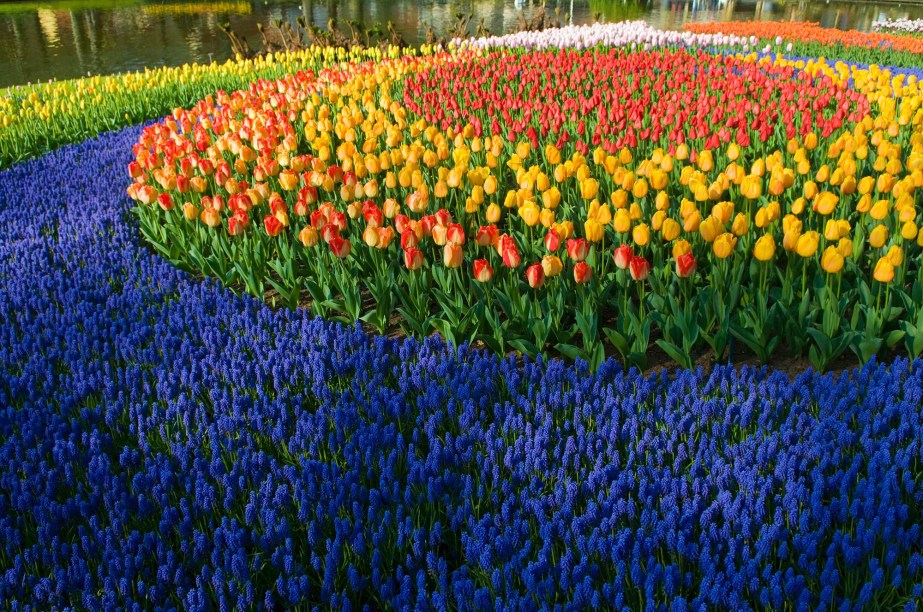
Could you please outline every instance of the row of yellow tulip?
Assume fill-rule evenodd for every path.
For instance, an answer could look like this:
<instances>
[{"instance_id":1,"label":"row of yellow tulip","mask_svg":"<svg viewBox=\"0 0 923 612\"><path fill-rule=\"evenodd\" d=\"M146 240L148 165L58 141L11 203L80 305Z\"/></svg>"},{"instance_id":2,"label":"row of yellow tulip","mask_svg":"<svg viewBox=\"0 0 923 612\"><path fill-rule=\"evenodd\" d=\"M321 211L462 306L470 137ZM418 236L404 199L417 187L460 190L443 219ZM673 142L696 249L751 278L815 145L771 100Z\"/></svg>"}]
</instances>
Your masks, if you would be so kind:
<instances>
[{"instance_id":1,"label":"row of yellow tulip","mask_svg":"<svg viewBox=\"0 0 923 612\"><path fill-rule=\"evenodd\" d=\"M188 106L216 91L241 89L256 79L276 79L283 75L303 70L318 70L335 64L431 53L431 48L424 46L418 49L391 49L384 51L375 48L354 50L314 47L299 52L270 54L254 59L236 58L223 63L197 64L149 69L143 71L13 87L0 98L0 168L62 145L86 139L103 131L115 129L166 115L179 106Z\"/></svg>"}]
</instances>

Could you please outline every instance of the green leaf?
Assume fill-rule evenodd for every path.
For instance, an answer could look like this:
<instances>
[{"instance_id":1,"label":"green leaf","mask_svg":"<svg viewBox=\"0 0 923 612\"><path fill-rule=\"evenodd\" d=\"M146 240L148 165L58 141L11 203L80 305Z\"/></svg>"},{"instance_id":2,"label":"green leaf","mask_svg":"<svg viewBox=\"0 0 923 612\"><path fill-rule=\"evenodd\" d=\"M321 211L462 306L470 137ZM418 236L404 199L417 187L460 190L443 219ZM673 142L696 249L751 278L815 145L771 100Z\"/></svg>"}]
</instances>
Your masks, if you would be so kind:
<instances>
[{"instance_id":1,"label":"green leaf","mask_svg":"<svg viewBox=\"0 0 923 612\"><path fill-rule=\"evenodd\" d=\"M554 348L563 355L572 360L584 357L584 351L580 348L571 344L559 343Z\"/></svg>"},{"instance_id":2,"label":"green leaf","mask_svg":"<svg viewBox=\"0 0 923 612\"><path fill-rule=\"evenodd\" d=\"M692 369L692 360L691 356L678 346L664 340L657 340L656 344L665 352L677 363L685 369Z\"/></svg>"}]
</instances>

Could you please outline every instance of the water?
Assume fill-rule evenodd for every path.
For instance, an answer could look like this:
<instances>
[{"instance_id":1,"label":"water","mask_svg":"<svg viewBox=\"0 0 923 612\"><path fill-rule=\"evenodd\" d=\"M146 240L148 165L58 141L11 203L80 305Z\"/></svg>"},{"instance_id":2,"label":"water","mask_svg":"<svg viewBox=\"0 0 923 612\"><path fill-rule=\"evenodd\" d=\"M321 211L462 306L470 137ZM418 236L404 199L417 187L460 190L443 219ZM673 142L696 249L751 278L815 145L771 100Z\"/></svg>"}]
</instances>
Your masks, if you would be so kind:
<instances>
[{"instance_id":1,"label":"water","mask_svg":"<svg viewBox=\"0 0 923 612\"><path fill-rule=\"evenodd\" d=\"M262 0L254 2L242 0L167 2L160 0L69 0L38 2L0 1L0 88L15 84L139 69L145 67L227 59L231 53L229 41L219 26L228 21L233 30L258 46L257 24L270 25L270 20L303 18L322 26L332 17L342 24L354 20L366 25L393 22L395 28L410 44L424 40L429 25L441 33L455 23L456 13L476 15L471 24L472 30L480 19L494 34L510 31L521 19L533 17L543 2L536 0ZM545 0L546 9L551 15L559 8L559 19L572 12L573 23L590 23L598 13L608 21L643 19L658 28L678 28L690 21L721 21L750 19L819 21L823 26L868 30L874 21L884 17L923 17L923 7L890 4L755 0L732 0L724 7L714 0L679 2L668 0Z\"/></svg>"}]
</instances>

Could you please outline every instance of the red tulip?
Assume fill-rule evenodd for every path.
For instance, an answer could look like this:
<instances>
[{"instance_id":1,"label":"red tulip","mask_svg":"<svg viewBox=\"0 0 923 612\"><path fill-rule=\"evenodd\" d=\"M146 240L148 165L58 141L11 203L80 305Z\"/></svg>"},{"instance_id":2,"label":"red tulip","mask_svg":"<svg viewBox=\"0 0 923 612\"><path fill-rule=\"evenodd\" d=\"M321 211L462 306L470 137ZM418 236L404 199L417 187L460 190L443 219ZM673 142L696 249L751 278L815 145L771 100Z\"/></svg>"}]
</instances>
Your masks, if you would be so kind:
<instances>
[{"instance_id":1,"label":"red tulip","mask_svg":"<svg viewBox=\"0 0 923 612\"><path fill-rule=\"evenodd\" d=\"M452 218L451 213L445 209L439 209L434 216L437 224L442 225L447 227L452 224Z\"/></svg>"},{"instance_id":2,"label":"red tulip","mask_svg":"<svg viewBox=\"0 0 923 612\"><path fill-rule=\"evenodd\" d=\"M626 244L623 244L614 251L613 258L616 266L620 269L627 269L634 255L630 246Z\"/></svg>"},{"instance_id":3,"label":"red tulip","mask_svg":"<svg viewBox=\"0 0 923 612\"><path fill-rule=\"evenodd\" d=\"M229 235L234 236L242 235L249 224L249 217L244 213L236 213L228 219L228 231Z\"/></svg>"},{"instance_id":4,"label":"red tulip","mask_svg":"<svg viewBox=\"0 0 923 612\"><path fill-rule=\"evenodd\" d=\"M423 236L430 237L432 233L432 229L436 224L436 219L434 215L425 215L420 219L419 223L422 230Z\"/></svg>"},{"instance_id":5,"label":"red tulip","mask_svg":"<svg viewBox=\"0 0 923 612\"><path fill-rule=\"evenodd\" d=\"M514 268L518 267L521 261L521 256L513 238L505 234L499 238L497 246L501 256L504 265L510 268Z\"/></svg>"},{"instance_id":6,"label":"red tulip","mask_svg":"<svg viewBox=\"0 0 923 612\"><path fill-rule=\"evenodd\" d=\"M404 250L404 257L405 265L408 270L418 270L423 266L424 258L422 251L415 247L412 247Z\"/></svg>"},{"instance_id":7,"label":"red tulip","mask_svg":"<svg viewBox=\"0 0 923 612\"><path fill-rule=\"evenodd\" d=\"M530 287L538 289L544 284L545 278L544 270L539 262L528 267L526 271L526 278Z\"/></svg>"},{"instance_id":8,"label":"red tulip","mask_svg":"<svg viewBox=\"0 0 923 612\"><path fill-rule=\"evenodd\" d=\"M395 229L399 234L403 234L406 228L409 226L410 220L406 215L401 214L397 214L394 219L394 225Z\"/></svg>"},{"instance_id":9,"label":"red tulip","mask_svg":"<svg viewBox=\"0 0 923 612\"><path fill-rule=\"evenodd\" d=\"M589 244L585 238L578 238L576 239L569 239L566 244L566 248L568 255L573 261L578 262L583 261L587 256L589 252Z\"/></svg>"},{"instance_id":10,"label":"red tulip","mask_svg":"<svg viewBox=\"0 0 923 612\"><path fill-rule=\"evenodd\" d=\"M561 240L560 236L555 229L549 229L544 239L544 243L546 247L549 252L555 252L560 248Z\"/></svg>"},{"instance_id":11,"label":"red tulip","mask_svg":"<svg viewBox=\"0 0 923 612\"><path fill-rule=\"evenodd\" d=\"M281 232L284 226L282 224L275 216L271 215L266 215L264 218L264 224L267 234L272 237L278 236Z\"/></svg>"},{"instance_id":12,"label":"red tulip","mask_svg":"<svg viewBox=\"0 0 923 612\"><path fill-rule=\"evenodd\" d=\"M632 278L637 281L642 281L646 279L649 274L651 267L649 262L645 258L638 256L633 256L629 265L629 270Z\"/></svg>"},{"instance_id":13,"label":"red tulip","mask_svg":"<svg viewBox=\"0 0 923 612\"><path fill-rule=\"evenodd\" d=\"M493 274L493 270L487 259L478 259L473 262L473 275L476 281L483 283L489 282L492 278Z\"/></svg>"},{"instance_id":14,"label":"red tulip","mask_svg":"<svg viewBox=\"0 0 923 612\"><path fill-rule=\"evenodd\" d=\"M676 274L681 278L685 278L690 276L696 271L697 265L695 258L691 252L687 252L676 259Z\"/></svg>"},{"instance_id":15,"label":"red tulip","mask_svg":"<svg viewBox=\"0 0 923 612\"><path fill-rule=\"evenodd\" d=\"M497 241L499 237L499 229L494 225L489 225L485 226L482 226L477 230L476 241L479 246L493 246Z\"/></svg>"},{"instance_id":16,"label":"red tulip","mask_svg":"<svg viewBox=\"0 0 923 612\"><path fill-rule=\"evenodd\" d=\"M418 246L419 240L415 232L408 226L401 234L401 248L405 250Z\"/></svg>"},{"instance_id":17,"label":"red tulip","mask_svg":"<svg viewBox=\"0 0 923 612\"><path fill-rule=\"evenodd\" d=\"M465 244L466 239L464 230L460 224L455 223L448 226L446 237L448 242L453 243L460 246Z\"/></svg>"},{"instance_id":18,"label":"red tulip","mask_svg":"<svg viewBox=\"0 0 923 612\"><path fill-rule=\"evenodd\" d=\"M593 276L593 269L584 261L580 261L575 264L573 272L575 282L579 284L589 282Z\"/></svg>"},{"instance_id":19,"label":"red tulip","mask_svg":"<svg viewBox=\"0 0 923 612\"><path fill-rule=\"evenodd\" d=\"M336 226L331 223L328 223L322 227L321 232L321 237L325 242L330 243L334 238L339 237L339 230Z\"/></svg>"},{"instance_id":20,"label":"red tulip","mask_svg":"<svg viewBox=\"0 0 923 612\"><path fill-rule=\"evenodd\" d=\"M157 198L158 204L164 211L168 211L172 209L174 205L172 197L169 193L161 193Z\"/></svg>"},{"instance_id":21,"label":"red tulip","mask_svg":"<svg viewBox=\"0 0 923 612\"><path fill-rule=\"evenodd\" d=\"M324 227L328 223L328 219L325 211L321 209L317 209L311 213L310 218L310 223L314 228L319 230Z\"/></svg>"},{"instance_id":22,"label":"red tulip","mask_svg":"<svg viewBox=\"0 0 923 612\"><path fill-rule=\"evenodd\" d=\"M345 258L351 253L351 244L349 240L338 236L335 236L329 243L331 251L338 258Z\"/></svg>"}]
</instances>

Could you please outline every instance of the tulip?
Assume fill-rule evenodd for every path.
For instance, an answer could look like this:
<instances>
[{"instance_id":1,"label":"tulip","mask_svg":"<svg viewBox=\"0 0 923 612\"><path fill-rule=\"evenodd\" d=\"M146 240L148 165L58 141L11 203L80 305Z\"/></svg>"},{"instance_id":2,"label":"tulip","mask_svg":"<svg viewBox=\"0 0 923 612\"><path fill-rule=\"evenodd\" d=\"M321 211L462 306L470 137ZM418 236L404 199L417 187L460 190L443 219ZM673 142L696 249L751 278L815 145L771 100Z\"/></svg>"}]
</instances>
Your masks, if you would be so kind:
<instances>
[{"instance_id":1,"label":"tulip","mask_svg":"<svg viewBox=\"0 0 923 612\"><path fill-rule=\"evenodd\" d=\"M501 209L496 203L491 203L486 210L486 220L490 223L496 223L500 220L501 214Z\"/></svg>"},{"instance_id":2,"label":"tulip","mask_svg":"<svg viewBox=\"0 0 923 612\"><path fill-rule=\"evenodd\" d=\"M560 258L554 255L545 255L542 260L541 265L544 272L547 277L554 277L561 273L563 269L563 263Z\"/></svg>"},{"instance_id":3,"label":"tulip","mask_svg":"<svg viewBox=\"0 0 923 612\"><path fill-rule=\"evenodd\" d=\"M422 251L415 247L411 247L404 250L404 257L405 267L409 270L417 270L421 268L424 261L424 257Z\"/></svg>"},{"instance_id":4,"label":"tulip","mask_svg":"<svg viewBox=\"0 0 923 612\"><path fill-rule=\"evenodd\" d=\"M712 216L709 216L699 224L699 232L704 241L710 243L714 241L716 237L724 231L720 221L716 218Z\"/></svg>"},{"instance_id":5,"label":"tulip","mask_svg":"<svg viewBox=\"0 0 923 612\"><path fill-rule=\"evenodd\" d=\"M184 216L188 221L193 221L198 217L199 213L199 209L195 205L190 202L185 202L183 206L183 210Z\"/></svg>"},{"instance_id":6,"label":"tulip","mask_svg":"<svg viewBox=\"0 0 923 612\"><path fill-rule=\"evenodd\" d=\"M515 268L519 266L521 259L519 251L512 237L504 234L498 241L497 245L504 265L509 268Z\"/></svg>"},{"instance_id":7,"label":"tulip","mask_svg":"<svg viewBox=\"0 0 923 612\"><path fill-rule=\"evenodd\" d=\"M473 264L473 275L476 281L482 283L487 283L493 278L493 270L487 259L480 258L474 261Z\"/></svg>"},{"instance_id":8,"label":"tulip","mask_svg":"<svg viewBox=\"0 0 923 612\"><path fill-rule=\"evenodd\" d=\"M589 243L584 238L580 238L576 239L569 239L566 243L566 250L569 257L576 262L582 261L589 255Z\"/></svg>"},{"instance_id":9,"label":"tulip","mask_svg":"<svg viewBox=\"0 0 923 612\"><path fill-rule=\"evenodd\" d=\"M894 277L894 267L890 260L886 256L880 258L877 262L874 269L873 276L876 281L883 283L888 283L892 281Z\"/></svg>"},{"instance_id":10,"label":"tulip","mask_svg":"<svg viewBox=\"0 0 923 612\"><path fill-rule=\"evenodd\" d=\"M838 196L830 192L822 192L815 198L813 206L814 211L825 216L831 214L835 208L839 200ZM806 192L806 197L810 198Z\"/></svg>"},{"instance_id":11,"label":"tulip","mask_svg":"<svg viewBox=\"0 0 923 612\"><path fill-rule=\"evenodd\" d=\"M282 223L273 215L266 215L264 218L264 226L266 231L269 236L274 237L279 235L284 227Z\"/></svg>"},{"instance_id":12,"label":"tulip","mask_svg":"<svg viewBox=\"0 0 923 612\"><path fill-rule=\"evenodd\" d=\"M819 244L819 234L813 231L809 231L799 236L796 246L796 252L803 258L811 257L815 254Z\"/></svg>"},{"instance_id":13,"label":"tulip","mask_svg":"<svg viewBox=\"0 0 923 612\"><path fill-rule=\"evenodd\" d=\"M247 217L246 213L238 212L231 216L228 221L228 235L235 236L242 235L249 224L249 217Z\"/></svg>"},{"instance_id":14,"label":"tulip","mask_svg":"<svg viewBox=\"0 0 923 612\"><path fill-rule=\"evenodd\" d=\"M744 236L748 232L749 224L747 216L743 213L738 213L735 217L732 226L732 233L739 237Z\"/></svg>"},{"instance_id":15,"label":"tulip","mask_svg":"<svg viewBox=\"0 0 923 612\"><path fill-rule=\"evenodd\" d=\"M545 278L544 270L541 264L537 263L528 267L526 271L526 278L530 287L535 289L539 288L544 284Z\"/></svg>"},{"instance_id":16,"label":"tulip","mask_svg":"<svg viewBox=\"0 0 923 612\"><path fill-rule=\"evenodd\" d=\"M533 227L539 223L541 210L532 202L526 202L523 206L519 208L518 214L529 227Z\"/></svg>"},{"instance_id":17,"label":"tulip","mask_svg":"<svg viewBox=\"0 0 923 612\"><path fill-rule=\"evenodd\" d=\"M889 249L886 256L891 264L895 267L902 265L904 259L904 255L902 250L900 246L896 245L892 245Z\"/></svg>"},{"instance_id":18,"label":"tulip","mask_svg":"<svg viewBox=\"0 0 923 612\"><path fill-rule=\"evenodd\" d=\"M687 253L691 253L692 249L691 244L687 241L682 239L675 242L672 249L672 254L674 258L678 258L682 255Z\"/></svg>"},{"instance_id":19,"label":"tulip","mask_svg":"<svg viewBox=\"0 0 923 612\"><path fill-rule=\"evenodd\" d=\"M604 230L603 225L594 219L585 221L584 226L584 230L586 238L589 242L600 242L604 236Z\"/></svg>"},{"instance_id":20,"label":"tulip","mask_svg":"<svg viewBox=\"0 0 923 612\"><path fill-rule=\"evenodd\" d=\"M326 223L321 230L320 234L322 239L329 244L332 239L339 236L339 230L337 226L331 223Z\"/></svg>"},{"instance_id":21,"label":"tulip","mask_svg":"<svg viewBox=\"0 0 923 612\"><path fill-rule=\"evenodd\" d=\"M446 240L459 246L465 245L466 239L464 230L460 224L455 223L448 226L446 233Z\"/></svg>"},{"instance_id":22,"label":"tulip","mask_svg":"<svg viewBox=\"0 0 923 612\"><path fill-rule=\"evenodd\" d=\"M776 247L774 240L771 234L765 234L756 241L753 252L756 259L763 262L770 261L773 257L775 253Z\"/></svg>"},{"instance_id":23,"label":"tulip","mask_svg":"<svg viewBox=\"0 0 923 612\"><path fill-rule=\"evenodd\" d=\"M869 233L868 241L871 247L876 248L882 248L887 241L889 236L888 228L884 224L879 224Z\"/></svg>"},{"instance_id":24,"label":"tulip","mask_svg":"<svg viewBox=\"0 0 923 612\"><path fill-rule=\"evenodd\" d=\"M633 228L632 237L634 242L639 246L646 246L650 240L650 230L647 224L642 223Z\"/></svg>"},{"instance_id":25,"label":"tulip","mask_svg":"<svg viewBox=\"0 0 923 612\"><path fill-rule=\"evenodd\" d=\"M676 258L676 275L681 278L686 278L692 275L696 271L697 265L696 259L691 252L687 252Z\"/></svg>"},{"instance_id":26,"label":"tulip","mask_svg":"<svg viewBox=\"0 0 923 612\"><path fill-rule=\"evenodd\" d=\"M632 248L628 244L623 244L614 251L613 257L615 265L620 269L627 269L634 255Z\"/></svg>"},{"instance_id":27,"label":"tulip","mask_svg":"<svg viewBox=\"0 0 923 612\"><path fill-rule=\"evenodd\" d=\"M628 266L631 277L636 281L644 281L648 276L651 269L650 263L644 258L639 256L632 256Z\"/></svg>"},{"instance_id":28,"label":"tulip","mask_svg":"<svg viewBox=\"0 0 923 612\"><path fill-rule=\"evenodd\" d=\"M363 240L368 247L373 248L377 247L379 242L379 236L378 227L369 226L364 229L363 235Z\"/></svg>"},{"instance_id":29,"label":"tulip","mask_svg":"<svg viewBox=\"0 0 923 612\"><path fill-rule=\"evenodd\" d=\"M499 232L497 227L493 225L486 226L481 226L478 230L476 236L476 241L479 246L493 246L497 241L499 236Z\"/></svg>"},{"instance_id":30,"label":"tulip","mask_svg":"<svg viewBox=\"0 0 923 612\"><path fill-rule=\"evenodd\" d=\"M317 244L319 239L317 231L313 226L309 225L300 230L298 238L300 242L307 248L313 247Z\"/></svg>"},{"instance_id":31,"label":"tulip","mask_svg":"<svg viewBox=\"0 0 923 612\"><path fill-rule=\"evenodd\" d=\"M351 253L351 244L349 240L336 235L329 243L331 252L338 258L345 258Z\"/></svg>"},{"instance_id":32,"label":"tulip","mask_svg":"<svg viewBox=\"0 0 923 612\"><path fill-rule=\"evenodd\" d=\"M431 236L434 242L438 246L444 246L447 241L447 228L442 225L437 225L432 228Z\"/></svg>"},{"instance_id":33,"label":"tulip","mask_svg":"<svg viewBox=\"0 0 923 612\"><path fill-rule=\"evenodd\" d=\"M918 230L917 226L914 221L906 221L902 226L901 231L901 235L903 239L908 240L912 240L916 238L918 234Z\"/></svg>"},{"instance_id":34,"label":"tulip","mask_svg":"<svg viewBox=\"0 0 923 612\"><path fill-rule=\"evenodd\" d=\"M669 218L665 218L661 227L661 233L664 240L669 242L675 240L681 234L681 226L676 220Z\"/></svg>"},{"instance_id":35,"label":"tulip","mask_svg":"<svg viewBox=\"0 0 923 612\"><path fill-rule=\"evenodd\" d=\"M835 274L841 270L844 264L844 256L839 252L837 248L831 245L826 248L823 253L821 259L821 266L824 271L828 273Z\"/></svg>"},{"instance_id":36,"label":"tulip","mask_svg":"<svg viewBox=\"0 0 923 612\"><path fill-rule=\"evenodd\" d=\"M631 219L629 211L624 208L619 208L614 215L612 223L617 233L627 233L631 228Z\"/></svg>"},{"instance_id":37,"label":"tulip","mask_svg":"<svg viewBox=\"0 0 923 612\"><path fill-rule=\"evenodd\" d=\"M561 240L560 236L556 230L552 228L546 234L544 239L544 243L547 250L552 253L556 251L560 248Z\"/></svg>"},{"instance_id":38,"label":"tulip","mask_svg":"<svg viewBox=\"0 0 923 612\"><path fill-rule=\"evenodd\" d=\"M174 203L171 195L167 193L162 193L158 195L157 200L159 205L162 210L167 211L173 209Z\"/></svg>"},{"instance_id":39,"label":"tulip","mask_svg":"<svg viewBox=\"0 0 923 612\"><path fill-rule=\"evenodd\" d=\"M575 264L573 272L575 282L578 284L588 283L592 279L593 273L592 268L584 261L580 261Z\"/></svg>"},{"instance_id":40,"label":"tulip","mask_svg":"<svg viewBox=\"0 0 923 612\"><path fill-rule=\"evenodd\" d=\"M443 261L446 268L456 268L461 266L463 261L463 251L461 246L453 242L447 242L443 248Z\"/></svg>"},{"instance_id":41,"label":"tulip","mask_svg":"<svg viewBox=\"0 0 923 612\"><path fill-rule=\"evenodd\" d=\"M726 259L732 254L737 242L737 237L730 233L723 233L717 237L712 244L714 254L720 259Z\"/></svg>"}]
</instances>

